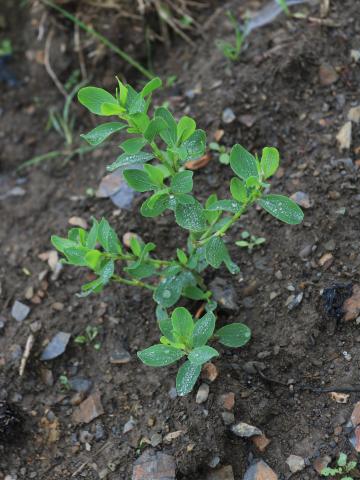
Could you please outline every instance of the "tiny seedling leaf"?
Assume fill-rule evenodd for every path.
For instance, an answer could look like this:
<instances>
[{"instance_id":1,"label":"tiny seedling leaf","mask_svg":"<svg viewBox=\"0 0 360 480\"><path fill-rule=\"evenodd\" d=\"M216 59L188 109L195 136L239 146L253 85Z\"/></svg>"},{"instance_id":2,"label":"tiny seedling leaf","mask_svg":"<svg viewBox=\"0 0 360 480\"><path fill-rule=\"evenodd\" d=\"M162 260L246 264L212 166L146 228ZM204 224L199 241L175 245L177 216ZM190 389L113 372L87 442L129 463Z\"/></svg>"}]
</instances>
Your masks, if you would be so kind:
<instances>
[{"instance_id":1,"label":"tiny seedling leaf","mask_svg":"<svg viewBox=\"0 0 360 480\"><path fill-rule=\"evenodd\" d=\"M193 388L201 372L201 366L192 364L190 361L186 361L179 369L176 379L176 389L179 396L184 396L188 394Z\"/></svg>"},{"instance_id":2,"label":"tiny seedling leaf","mask_svg":"<svg viewBox=\"0 0 360 480\"><path fill-rule=\"evenodd\" d=\"M230 155L230 165L235 174L241 178L246 180L248 178L252 176L258 177L258 172L257 163L255 157L246 150L245 148L238 144L233 146Z\"/></svg>"},{"instance_id":3,"label":"tiny seedling leaf","mask_svg":"<svg viewBox=\"0 0 360 480\"><path fill-rule=\"evenodd\" d=\"M201 365L209 361L213 358L217 356L219 356L219 352L215 349L209 346L205 345L203 346L197 347L189 353L188 358L191 363L195 365Z\"/></svg>"},{"instance_id":4,"label":"tiny seedling leaf","mask_svg":"<svg viewBox=\"0 0 360 480\"><path fill-rule=\"evenodd\" d=\"M249 341L251 337L251 332L249 328L245 325L241 323L232 323L221 328L214 333L218 337L218 341L224 345L230 347L241 347L245 345Z\"/></svg>"},{"instance_id":5,"label":"tiny seedling leaf","mask_svg":"<svg viewBox=\"0 0 360 480\"><path fill-rule=\"evenodd\" d=\"M169 365L174 363L184 356L184 352L174 347L160 344L157 344L137 353L138 356L143 363L149 366L156 367L160 367Z\"/></svg>"},{"instance_id":6,"label":"tiny seedling leaf","mask_svg":"<svg viewBox=\"0 0 360 480\"><path fill-rule=\"evenodd\" d=\"M261 168L264 174L264 178L266 179L272 176L277 170L279 166L279 153L277 149L273 147L265 147L262 152L261 164Z\"/></svg>"},{"instance_id":7,"label":"tiny seedling leaf","mask_svg":"<svg viewBox=\"0 0 360 480\"><path fill-rule=\"evenodd\" d=\"M212 312L208 312L201 318L196 322L193 331L193 347L199 347L205 345L210 338L213 334L215 328L216 318Z\"/></svg>"}]
</instances>

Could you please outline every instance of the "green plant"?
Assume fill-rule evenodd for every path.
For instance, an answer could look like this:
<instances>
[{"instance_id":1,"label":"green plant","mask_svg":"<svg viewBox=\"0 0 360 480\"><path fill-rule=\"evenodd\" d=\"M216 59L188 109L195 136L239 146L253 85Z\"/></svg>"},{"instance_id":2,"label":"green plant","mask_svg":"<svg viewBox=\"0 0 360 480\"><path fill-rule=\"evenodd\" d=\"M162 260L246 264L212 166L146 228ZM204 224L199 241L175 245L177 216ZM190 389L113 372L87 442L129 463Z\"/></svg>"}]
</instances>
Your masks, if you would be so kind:
<instances>
[{"instance_id":1,"label":"green plant","mask_svg":"<svg viewBox=\"0 0 360 480\"><path fill-rule=\"evenodd\" d=\"M59 376L59 382L63 390L70 390L70 384L67 376L65 373Z\"/></svg>"},{"instance_id":2,"label":"green plant","mask_svg":"<svg viewBox=\"0 0 360 480\"><path fill-rule=\"evenodd\" d=\"M337 465L335 468L325 467L321 472L321 476L328 477L332 477L336 478L339 477L339 480L353 480L352 476L346 475L356 468L357 464L357 461L348 461L346 453L340 453L337 461ZM345 475L340 477L338 476L346 474Z\"/></svg>"},{"instance_id":3,"label":"green plant","mask_svg":"<svg viewBox=\"0 0 360 480\"><path fill-rule=\"evenodd\" d=\"M225 165L229 165L230 161L230 150L225 146L218 144L220 143L215 142L211 142L209 145L210 150L217 153L218 154L220 163L224 164Z\"/></svg>"},{"instance_id":4,"label":"green plant","mask_svg":"<svg viewBox=\"0 0 360 480\"><path fill-rule=\"evenodd\" d=\"M85 333L86 334L77 336L74 340L76 344L83 345L89 345L93 344L95 350L100 350L101 346L100 342L95 342L96 337L97 338L99 331L98 327L88 325L85 329Z\"/></svg>"},{"instance_id":5,"label":"green plant","mask_svg":"<svg viewBox=\"0 0 360 480\"><path fill-rule=\"evenodd\" d=\"M284 13L288 16L290 16L290 12L289 8L287 4L287 0L276 0L277 2L280 6Z\"/></svg>"},{"instance_id":6,"label":"green plant","mask_svg":"<svg viewBox=\"0 0 360 480\"><path fill-rule=\"evenodd\" d=\"M240 55L246 36L246 25L244 29L231 12L227 12L227 15L234 29L235 35L235 44L221 40L217 40L216 44L218 48L223 54L227 58L232 61L236 61L239 59Z\"/></svg>"},{"instance_id":7,"label":"green plant","mask_svg":"<svg viewBox=\"0 0 360 480\"><path fill-rule=\"evenodd\" d=\"M236 245L242 248L247 248L250 252L256 247L264 243L265 243L266 239L263 237L257 237L254 235L252 235L247 231L246 230L241 233L241 240L235 242Z\"/></svg>"},{"instance_id":8,"label":"green plant","mask_svg":"<svg viewBox=\"0 0 360 480\"><path fill-rule=\"evenodd\" d=\"M11 40L9 39L5 39L0 42L0 57L4 56L11 55L12 51L12 47Z\"/></svg>"},{"instance_id":9,"label":"green plant","mask_svg":"<svg viewBox=\"0 0 360 480\"><path fill-rule=\"evenodd\" d=\"M100 88L86 87L79 91L78 100L94 114L104 116L117 116L118 120L101 124L82 137L94 147L112 135L125 130L132 136L119 145L123 153L107 168L111 171L121 168L126 181L137 192L152 192L139 209L143 217L154 218L168 211L173 213L177 225L189 233L186 246L177 249L175 258L164 260L154 256L155 243L145 243L133 234L128 248L123 247L115 231L105 219L95 220L89 231L79 228L71 228L66 239L53 235L52 242L56 249L64 255L64 263L91 269L97 278L82 287L82 296L101 291L110 281L150 290L157 305L156 315L162 335L159 344L138 353L141 360L148 365L157 366L170 365L186 355L189 359L180 367L177 379L178 390L183 396L191 390L200 372L201 363L218 354L207 342L218 339L223 344L232 347L244 346L250 338L250 330L244 325L236 322L215 331L215 304L204 280L204 272L207 267L219 268L223 263L232 274L239 273L239 267L232 261L224 239L227 232L254 202L275 217L290 225L299 224L303 218L303 212L297 204L285 196L263 193L270 185L265 181L275 173L279 165L279 154L276 148L264 147L260 160L237 143L230 151L230 165L235 175L231 180L229 198L220 199L213 193L202 204L193 194L193 172L186 169L187 162L197 159L204 154L206 147L206 133L196 127L195 120L185 115L177 122L167 108L159 107L150 115L151 96L153 91L161 87L161 80L155 77L139 92L119 81L115 96ZM182 297L206 302L206 315L196 322L185 308L175 309L172 313L168 312Z\"/></svg>"}]
</instances>

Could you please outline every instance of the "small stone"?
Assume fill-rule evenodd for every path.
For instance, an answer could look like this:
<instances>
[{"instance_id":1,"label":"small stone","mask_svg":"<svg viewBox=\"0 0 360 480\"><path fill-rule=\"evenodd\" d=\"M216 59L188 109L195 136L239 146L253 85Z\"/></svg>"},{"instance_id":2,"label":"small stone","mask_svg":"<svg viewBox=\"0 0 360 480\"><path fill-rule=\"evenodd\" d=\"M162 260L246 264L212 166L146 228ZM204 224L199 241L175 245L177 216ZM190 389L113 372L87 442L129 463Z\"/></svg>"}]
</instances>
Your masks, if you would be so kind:
<instances>
[{"instance_id":1,"label":"small stone","mask_svg":"<svg viewBox=\"0 0 360 480\"><path fill-rule=\"evenodd\" d=\"M168 442L170 442L178 438L184 434L184 431L180 430L177 431L171 432L169 432L166 436L165 434L164 440Z\"/></svg>"},{"instance_id":2,"label":"small stone","mask_svg":"<svg viewBox=\"0 0 360 480\"><path fill-rule=\"evenodd\" d=\"M202 378L211 382L215 381L218 376L219 373L217 368L213 363L209 362L207 362L207 363L203 365L201 374Z\"/></svg>"},{"instance_id":3,"label":"small stone","mask_svg":"<svg viewBox=\"0 0 360 480\"><path fill-rule=\"evenodd\" d=\"M359 426L355 428L355 430L350 438L350 441L354 448L357 452L360 452L360 426Z\"/></svg>"},{"instance_id":4,"label":"small stone","mask_svg":"<svg viewBox=\"0 0 360 480\"><path fill-rule=\"evenodd\" d=\"M228 124L232 123L235 119L236 117L232 109L228 107L224 109L222 115L222 119L223 123Z\"/></svg>"},{"instance_id":5,"label":"small stone","mask_svg":"<svg viewBox=\"0 0 360 480\"><path fill-rule=\"evenodd\" d=\"M40 331L42 327L42 325L40 321L35 321L30 324L30 329L32 333L36 333Z\"/></svg>"},{"instance_id":6,"label":"small stone","mask_svg":"<svg viewBox=\"0 0 360 480\"><path fill-rule=\"evenodd\" d=\"M319 76L320 84L323 86L329 86L336 82L338 79L338 75L336 71L332 65L325 63L319 66Z\"/></svg>"},{"instance_id":7,"label":"small stone","mask_svg":"<svg viewBox=\"0 0 360 480\"><path fill-rule=\"evenodd\" d=\"M159 452L148 449L135 461L132 476L132 480L176 480L175 461L172 456Z\"/></svg>"},{"instance_id":8,"label":"small stone","mask_svg":"<svg viewBox=\"0 0 360 480\"><path fill-rule=\"evenodd\" d=\"M351 59L355 62L356 62L356 63L360 61L360 50L352 49L350 52Z\"/></svg>"},{"instance_id":9,"label":"small stone","mask_svg":"<svg viewBox=\"0 0 360 480\"><path fill-rule=\"evenodd\" d=\"M70 333L62 332L58 332L52 339L46 347L41 355L40 359L44 361L51 360L63 354L65 350L70 339L71 335Z\"/></svg>"},{"instance_id":10,"label":"small stone","mask_svg":"<svg viewBox=\"0 0 360 480\"><path fill-rule=\"evenodd\" d=\"M100 393L96 392L88 397L88 398L81 403L73 413L72 418L75 423L88 423L104 413L103 407L101 403Z\"/></svg>"},{"instance_id":11,"label":"small stone","mask_svg":"<svg viewBox=\"0 0 360 480\"><path fill-rule=\"evenodd\" d=\"M338 147L340 151L350 149L351 145L352 137L352 125L351 121L347 121L341 128L336 136L337 141L338 143Z\"/></svg>"},{"instance_id":12,"label":"small stone","mask_svg":"<svg viewBox=\"0 0 360 480\"><path fill-rule=\"evenodd\" d=\"M85 397L85 393L83 392L76 392L70 399L70 404L74 406L76 406L80 405L82 401L83 401Z\"/></svg>"},{"instance_id":13,"label":"small stone","mask_svg":"<svg viewBox=\"0 0 360 480\"><path fill-rule=\"evenodd\" d=\"M278 297L280 294L280 292L277 292L273 291L272 293L271 291L269 297L271 301Z\"/></svg>"},{"instance_id":14,"label":"small stone","mask_svg":"<svg viewBox=\"0 0 360 480\"><path fill-rule=\"evenodd\" d=\"M348 113L348 120L349 120L355 123L359 123L360 121L360 106L358 106L350 109Z\"/></svg>"},{"instance_id":15,"label":"small stone","mask_svg":"<svg viewBox=\"0 0 360 480\"><path fill-rule=\"evenodd\" d=\"M249 128L251 128L254 124L256 121L256 116L254 115L249 114L239 115L239 122L241 123Z\"/></svg>"},{"instance_id":16,"label":"small stone","mask_svg":"<svg viewBox=\"0 0 360 480\"><path fill-rule=\"evenodd\" d=\"M345 404L347 403L350 396L349 394L333 392L330 392L329 394L332 400L333 400L338 403Z\"/></svg>"},{"instance_id":17,"label":"small stone","mask_svg":"<svg viewBox=\"0 0 360 480\"><path fill-rule=\"evenodd\" d=\"M289 197L297 203L297 204L306 209L309 209L312 205L312 203L310 201L309 195L307 193L300 191L296 192L295 193Z\"/></svg>"},{"instance_id":18,"label":"small stone","mask_svg":"<svg viewBox=\"0 0 360 480\"><path fill-rule=\"evenodd\" d=\"M124 349L120 349L122 350L118 350L111 355L110 359L110 363L115 365L119 365L126 364L130 362L131 358L130 354Z\"/></svg>"},{"instance_id":19,"label":"small stone","mask_svg":"<svg viewBox=\"0 0 360 480\"><path fill-rule=\"evenodd\" d=\"M169 397L173 400L178 397L176 387L172 387L169 391L168 394L169 392Z\"/></svg>"},{"instance_id":20,"label":"small stone","mask_svg":"<svg viewBox=\"0 0 360 480\"><path fill-rule=\"evenodd\" d=\"M360 425L360 401L355 404L353 411L351 415L351 422L355 428L356 427L359 425Z\"/></svg>"},{"instance_id":21,"label":"small stone","mask_svg":"<svg viewBox=\"0 0 360 480\"><path fill-rule=\"evenodd\" d=\"M271 442L264 434L263 435L255 436L252 437L252 441L255 446L259 452L263 453Z\"/></svg>"},{"instance_id":22,"label":"small stone","mask_svg":"<svg viewBox=\"0 0 360 480\"><path fill-rule=\"evenodd\" d=\"M16 300L13 305L11 312L12 317L17 321L20 322L24 321L27 317L30 312L30 307L24 304L17 300Z\"/></svg>"},{"instance_id":23,"label":"small stone","mask_svg":"<svg viewBox=\"0 0 360 480\"><path fill-rule=\"evenodd\" d=\"M309 256L312 252L313 245L309 244L305 246L304 246L299 253L300 258L305 259Z\"/></svg>"},{"instance_id":24,"label":"small stone","mask_svg":"<svg viewBox=\"0 0 360 480\"><path fill-rule=\"evenodd\" d=\"M86 393L85 394L89 392L92 386L92 381L85 378L77 377L69 379L69 385L71 389L77 392L84 393Z\"/></svg>"},{"instance_id":25,"label":"small stone","mask_svg":"<svg viewBox=\"0 0 360 480\"><path fill-rule=\"evenodd\" d=\"M261 430L256 427L255 427L244 422L241 422L231 427L231 431L236 435L243 438L248 438L252 437L256 435L261 435L263 434Z\"/></svg>"},{"instance_id":26,"label":"small stone","mask_svg":"<svg viewBox=\"0 0 360 480\"><path fill-rule=\"evenodd\" d=\"M267 367L266 366L263 362L253 361L248 361L250 362L246 362L242 367L245 372L250 375L253 375L258 373L258 370L262 371L263 370Z\"/></svg>"},{"instance_id":27,"label":"small stone","mask_svg":"<svg viewBox=\"0 0 360 480\"><path fill-rule=\"evenodd\" d=\"M142 244L144 243L141 237L137 234L133 232L127 232L123 235L122 240L123 244L128 248L130 248L131 244L131 240L134 239L138 241L138 242Z\"/></svg>"},{"instance_id":28,"label":"small stone","mask_svg":"<svg viewBox=\"0 0 360 480\"><path fill-rule=\"evenodd\" d=\"M213 294L213 299L218 302L220 306L226 310L233 311L237 311L238 309L236 292L233 286L227 281L218 277L210 283L210 287Z\"/></svg>"},{"instance_id":29,"label":"small stone","mask_svg":"<svg viewBox=\"0 0 360 480\"><path fill-rule=\"evenodd\" d=\"M334 257L331 253L325 253L319 260L319 262L318 262L321 267L328 268L333 263Z\"/></svg>"},{"instance_id":30,"label":"small stone","mask_svg":"<svg viewBox=\"0 0 360 480\"><path fill-rule=\"evenodd\" d=\"M94 436L88 431L86 430L81 430L79 436L79 441L82 443L90 443L92 440Z\"/></svg>"},{"instance_id":31,"label":"small stone","mask_svg":"<svg viewBox=\"0 0 360 480\"><path fill-rule=\"evenodd\" d=\"M206 475L206 480L234 480L234 476L233 469L231 465L227 465L229 466L224 466L212 472L208 473L207 477Z\"/></svg>"},{"instance_id":32,"label":"small stone","mask_svg":"<svg viewBox=\"0 0 360 480\"><path fill-rule=\"evenodd\" d=\"M97 442L102 440L106 438L106 435L104 427L102 423L98 422L95 427L95 439Z\"/></svg>"},{"instance_id":33,"label":"small stone","mask_svg":"<svg viewBox=\"0 0 360 480\"><path fill-rule=\"evenodd\" d=\"M150 439L150 443L152 447L156 447L162 443L162 435L158 433L156 433L152 435Z\"/></svg>"},{"instance_id":34,"label":"small stone","mask_svg":"<svg viewBox=\"0 0 360 480\"><path fill-rule=\"evenodd\" d=\"M221 414L224 424L227 426L234 424L235 420L235 417L233 413L231 412L222 412Z\"/></svg>"},{"instance_id":35,"label":"small stone","mask_svg":"<svg viewBox=\"0 0 360 480\"><path fill-rule=\"evenodd\" d=\"M51 306L54 310L58 311L62 311L64 308L64 304L60 302L54 302Z\"/></svg>"},{"instance_id":36,"label":"small stone","mask_svg":"<svg viewBox=\"0 0 360 480\"><path fill-rule=\"evenodd\" d=\"M295 455L291 455L287 458L286 463L292 473L296 473L303 470L305 467L305 461L302 457Z\"/></svg>"},{"instance_id":37,"label":"small stone","mask_svg":"<svg viewBox=\"0 0 360 480\"><path fill-rule=\"evenodd\" d=\"M327 467L330 463L331 461L331 457L327 455L325 456L319 457L315 459L313 463L313 467L320 476L322 471L322 470Z\"/></svg>"},{"instance_id":38,"label":"small stone","mask_svg":"<svg viewBox=\"0 0 360 480\"><path fill-rule=\"evenodd\" d=\"M278 480L278 476L276 474L264 461L260 460L260 461L250 466L245 473L243 480Z\"/></svg>"},{"instance_id":39,"label":"small stone","mask_svg":"<svg viewBox=\"0 0 360 480\"><path fill-rule=\"evenodd\" d=\"M82 228L86 230L88 227L88 225L86 221L82 218L77 216L72 216L68 221L69 224L73 226Z\"/></svg>"},{"instance_id":40,"label":"small stone","mask_svg":"<svg viewBox=\"0 0 360 480\"><path fill-rule=\"evenodd\" d=\"M220 397L220 405L224 408L229 411L233 410L235 403L235 394L234 392L231 392L223 394Z\"/></svg>"},{"instance_id":41,"label":"small stone","mask_svg":"<svg viewBox=\"0 0 360 480\"><path fill-rule=\"evenodd\" d=\"M215 468L219 465L221 459L220 458L218 455L216 455L213 457L212 458L208 464L209 467L214 469Z\"/></svg>"},{"instance_id":42,"label":"small stone","mask_svg":"<svg viewBox=\"0 0 360 480\"><path fill-rule=\"evenodd\" d=\"M346 300L343 305L344 316L344 320L346 321L355 320L360 314L360 285L357 284L353 286L352 293L351 297Z\"/></svg>"},{"instance_id":43,"label":"small stone","mask_svg":"<svg viewBox=\"0 0 360 480\"><path fill-rule=\"evenodd\" d=\"M117 170L104 177L100 183L96 195L99 198L111 198L112 202L118 207L122 209L131 209L132 202L134 198L136 193L126 182L120 169Z\"/></svg>"},{"instance_id":44,"label":"small stone","mask_svg":"<svg viewBox=\"0 0 360 480\"><path fill-rule=\"evenodd\" d=\"M40 371L40 376L43 383L48 386L53 386L54 382L54 379L53 374L51 370L45 368L41 368Z\"/></svg>"},{"instance_id":45,"label":"small stone","mask_svg":"<svg viewBox=\"0 0 360 480\"><path fill-rule=\"evenodd\" d=\"M132 416L131 416L129 420L126 423L123 428L123 433L125 434L131 431L135 427L136 423L136 422Z\"/></svg>"},{"instance_id":46,"label":"small stone","mask_svg":"<svg viewBox=\"0 0 360 480\"><path fill-rule=\"evenodd\" d=\"M196 395L196 403L199 404L203 403L208 399L209 393L209 385L204 383L202 384L201 384Z\"/></svg>"},{"instance_id":47,"label":"small stone","mask_svg":"<svg viewBox=\"0 0 360 480\"><path fill-rule=\"evenodd\" d=\"M276 279L281 280L283 279L283 275L281 271L279 270L275 272L275 275Z\"/></svg>"},{"instance_id":48,"label":"small stone","mask_svg":"<svg viewBox=\"0 0 360 480\"><path fill-rule=\"evenodd\" d=\"M328 251L334 251L336 247L336 244L334 239L332 239L328 241L324 244L324 248Z\"/></svg>"}]
</instances>

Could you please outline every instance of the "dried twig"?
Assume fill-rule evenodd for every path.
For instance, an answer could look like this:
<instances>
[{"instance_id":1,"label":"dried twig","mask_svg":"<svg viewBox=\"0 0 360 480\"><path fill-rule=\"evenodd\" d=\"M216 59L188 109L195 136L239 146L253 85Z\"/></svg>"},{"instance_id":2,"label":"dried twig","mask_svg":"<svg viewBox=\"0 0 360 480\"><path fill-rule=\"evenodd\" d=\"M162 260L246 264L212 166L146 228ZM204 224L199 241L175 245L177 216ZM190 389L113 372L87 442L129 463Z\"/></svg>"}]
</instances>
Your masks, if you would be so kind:
<instances>
[{"instance_id":1,"label":"dried twig","mask_svg":"<svg viewBox=\"0 0 360 480\"><path fill-rule=\"evenodd\" d=\"M81 43L80 36L80 30L78 25L75 25L74 36L75 51L77 51L79 60L80 69L83 81L87 78L87 72L85 60Z\"/></svg>"},{"instance_id":2,"label":"dried twig","mask_svg":"<svg viewBox=\"0 0 360 480\"><path fill-rule=\"evenodd\" d=\"M48 35L45 43L44 58L44 65L47 72L50 77L51 78L58 89L65 98L67 98L67 93L63 86L59 80L51 66L50 61L50 51L52 38L54 34L54 31L55 30L51 29Z\"/></svg>"},{"instance_id":3,"label":"dried twig","mask_svg":"<svg viewBox=\"0 0 360 480\"><path fill-rule=\"evenodd\" d=\"M26 366L28 360L33 346L35 338L33 334L30 334L26 342L26 344L23 355L21 359L20 367L19 368L19 376L22 377L24 373Z\"/></svg>"}]
</instances>

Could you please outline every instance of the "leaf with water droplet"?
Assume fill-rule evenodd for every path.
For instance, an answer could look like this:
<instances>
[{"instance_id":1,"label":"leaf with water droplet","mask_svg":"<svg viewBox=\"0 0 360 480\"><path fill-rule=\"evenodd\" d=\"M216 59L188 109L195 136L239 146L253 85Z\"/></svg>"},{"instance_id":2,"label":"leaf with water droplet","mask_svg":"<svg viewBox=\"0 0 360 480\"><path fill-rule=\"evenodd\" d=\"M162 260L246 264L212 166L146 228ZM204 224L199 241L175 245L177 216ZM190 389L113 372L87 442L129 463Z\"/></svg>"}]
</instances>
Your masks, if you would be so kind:
<instances>
[{"instance_id":1,"label":"leaf with water droplet","mask_svg":"<svg viewBox=\"0 0 360 480\"><path fill-rule=\"evenodd\" d=\"M285 196L279 195L271 194L265 196L259 200L259 204L269 213L276 218L288 224L294 225L299 224L303 221L304 215L302 210L294 201L289 198Z\"/></svg>"},{"instance_id":2,"label":"leaf with water droplet","mask_svg":"<svg viewBox=\"0 0 360 480\"><path fill-rule=\"evenodd\" d=\"M156 367L160 367L169 365L174 363L178 360L183 357L185 353L181 350L169 345L158 344L150 347L137 353L138 356L143 363L149 366Z\"/></svg>"},{"instance_id":3,"label":"leaf with water droplet","mask_svg":"<svg viewBox=\"0 0 360 480\"><path fill-rule=\"evenodd\" d=\"M153 297L156 302L166 308L173 306L179 299L181 295L182 288L182 284L178 277L171 276L173 277L168 277L163 280L158 286L155 291Z\"/></svg>"},{"instance_id":4,"label":"leaf with water droplet","mask_svg":"<svg viewBox=\"0 0 360 480\"><path fill-rule=\"evenodd\" d=\"M189 393L193 388L201 372L201 366L192 364L190 361L186 361L179 369L176 379L176 389L179 396L183 396Z\"/></svg>"},{"instance_id":5,"label":"leaf with water droplet","mask_svg":"<svg viewBox=\"0 0 360 480\"><path fill-rule=\"evenodd\" d=\"M249 328L245 325L241 323L231 323L233 324L226 325L215 332L219 342L226 346L233 347L241 347L245 345L249 341L251 337L251 332Z\"/></svg>"},{"instance_id":6,"label":"leaf with water droplet","mask_svg":"<svg viewBox=\"0 0 360 480\"><path fill-rule=\"evenodd\" d=\"M107 138L114 133L119 131L125 128L126 124L119 122L110 122L98 126L86 134L80 136L85 139L91 146L96 146L100 144Z\"/></svg>"}]
</instances>

